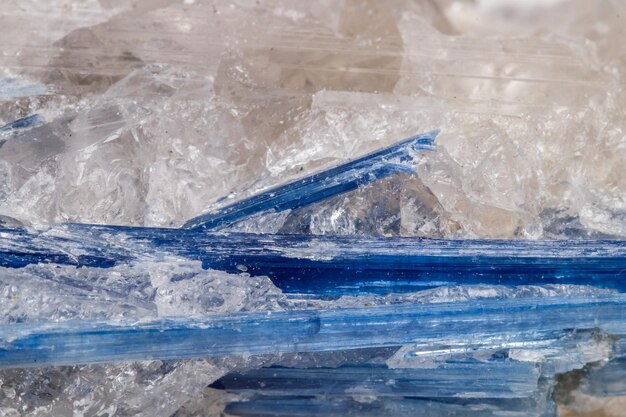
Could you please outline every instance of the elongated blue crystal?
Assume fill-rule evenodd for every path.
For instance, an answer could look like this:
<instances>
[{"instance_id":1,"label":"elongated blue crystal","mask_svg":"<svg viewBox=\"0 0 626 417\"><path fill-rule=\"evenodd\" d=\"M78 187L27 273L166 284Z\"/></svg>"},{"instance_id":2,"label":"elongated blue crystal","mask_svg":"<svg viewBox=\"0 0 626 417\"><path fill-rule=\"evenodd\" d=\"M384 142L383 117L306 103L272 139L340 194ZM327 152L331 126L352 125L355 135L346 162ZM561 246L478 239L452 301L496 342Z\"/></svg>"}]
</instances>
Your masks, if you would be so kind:
<instances>
[{"instance_id":1,"label":"elongated blue crystal","mask_svg":"<svg viewBox=\"0 0 626 417\"><path fill-rule=\"evenodd\" d=\"M439 131L434 131L411 137L393 145L357 159L338 166L292 182L268 190L261 193L192 219L185 223L183 228L194 229L214 229L229 225L251 215L268 211L280 212L289 209L296 209L339 194L347 192L374 181L399 172L413 172L413 168L404 162L413 159L416 152L424 150L434 150L434 140Z\"/></svg>"},{"instance_id":2,"label":"elongated blue crystal","mask_svg":"<svg viewBox=\"0 0 626 417\"><path fill-rule=\"evenodd\" d=\"M357 399L325 397L287 397L259 396L230 403L224 411L229 415L243 417L291 417L296 416L319 417L378 417L382 416L405 417L440 417L444 416L475 417L529 417L550 416L557 415L552 403L540 402L535 399L472 399L460 398L443 400L439 399L417 398L409 397L401 399L391 398L383 398L364 401Z\"/></svg>"},{"instance_id":3,"label":"elongated blue crystal","mask_svg":"<svg viewBox=\"0 0 626 417\"><path fill-rule=\"evenodd\" d=\"M223 377L214 385L229 392L251 392L282 397L299 396L331 395L338 397L361 395L374 395L380 397L402 397L406 396L436 398L462 396L466 397L475 396L493 398L526 398L536 394L540 372L539 367L536 363L505 361L492 362L466 362L445 364L436 368L418 368L390 369L383 365L372 365L368 364L335 368L310 368L306 369L278 367L262 368L242 373L233 372Z\"/></svg>"},{"instance_id":4,"label":"elongated blue crystal","mask_svg":"<svg viewBox=\"0 0 626 417\"><path fill-rule=\"evenodd\" d=\"M565 329L600 329L616 336L626 335L626 324L622 318L626 309L626 294L590 296L476 300L469 302L403 305L329 310L312 310L264 313L215 314L196 318L171 318L106 321L72 321L41 323L17 323L0 326L0 368L24 367L162 359L190 358L212 356L309 352L397 346L425 339L441 338L451 334L461 337L486 339L508 333L510 339L526 340L528 333L558 331Z\"/></svg>"},{"instance_id":5,"label":"elongated blue crystal","mask_svg":"<svg viewBox=\"0 0 626 417\"><path fill-rule=\"evenodd\" d=\"M37 126L43 123L43 118L38 114L34 114L29 116L15 120L0 127L0 147L2 147L7 140L9 138L15 134L17 130L26 129L32 127ZM1 85L1 78L0 83Z\"/></svg>"},{"instance_id":6,"label":"elongated blue crystal","mask_svg":"<svg viewBox=\"0 0 626 417\"><path fill-rule=\"evenodd\" d=\"M215 233L194 230L104 226L72 224L39 231L29 231L22 229L0 229L0 267L21 267L35 263L49 263L106 268L144 259L158 260L166 255L174 255L188 259L201 261L204 268L236 273L244 271L252 276L268 276L283 292L333 295L367 293L385 294L393 292L408 292L445 285L490 284L506 285L577 284L626 291L626 241L595 240L575 241L463 240L413 238L397 238Z\"/></svg>"},{"instance_id":7,"label":"elongated blue crystal","mask_svg":"<svg viewBox=\"0 0 626 417\"><path fill-rule=\"evenodd\" d=\"M43 118L38 114L34 114L32 115L18 119L3 126L0 126L0 134L6 132L19 129L23 129L39 125L43 123Z\"/></svg>"},{"instance_id":8,"label":"elongated blue crystal","mask_svg":"<svg viewBox=\"0 0 626 417\"><path fill-rule=\"evenodd\" d=\"M413 355L413 350L405 347L392 354L382 350L366 351L371 353L352 354L344 365L337 367L319 367L326 362L322 354L308 354L305 361L288 362L288 366L276 366L226 374L209 387L243 397L254 404L258 401L276 401L277 405L291 402L298 398L323 398L330 403L341 403L352 397L376 397L378 401L392 399L397 403L409 398L436 400L440 403L455 398L499 399L490 402L491 408L498 403L504 416L512 404L508 399L533 399L539 407L546 392L545 383L553 380L555 374L581 368L593 358L593 347L597 347L597 332L576 330L571 332L556 332L546 339L534 333L526 335L522 343L516 337L509 341L506 332L500 341L493 337L479 338L483 347L473 345L465 335L458 341L463 353L437 349L437 339L423 345L433 347L430 353L422 351ZM522 356L520 361L516 359L519 355L512 352L511 347L533 353L534 361ZM440 410L445 416L454 411L453 406L447 412ZM243 410L240 403L233 403L233 407Z\"/></svg>"}]
</instances>

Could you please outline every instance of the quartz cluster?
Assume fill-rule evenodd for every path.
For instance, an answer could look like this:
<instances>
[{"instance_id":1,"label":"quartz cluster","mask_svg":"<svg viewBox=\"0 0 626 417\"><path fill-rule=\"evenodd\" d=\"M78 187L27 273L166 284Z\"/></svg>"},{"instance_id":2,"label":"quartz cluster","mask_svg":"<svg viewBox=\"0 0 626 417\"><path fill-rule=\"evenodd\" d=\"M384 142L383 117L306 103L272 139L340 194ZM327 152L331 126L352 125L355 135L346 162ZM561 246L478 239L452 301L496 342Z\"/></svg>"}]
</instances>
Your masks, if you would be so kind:
<instances>
[{"instance_id":1,"label":"quartz cluster","mask_svg":"<svg viewBox=\"0 0 626 417\"><path fill-rule=\"evenodd\" d=\"M626 6L619 1L405 0L235 0L3 0L0 9L0 416L423 416L568 416L600 410L610 416L622 416L626 393L626 113Z\"/></svg>"}]
</instances>

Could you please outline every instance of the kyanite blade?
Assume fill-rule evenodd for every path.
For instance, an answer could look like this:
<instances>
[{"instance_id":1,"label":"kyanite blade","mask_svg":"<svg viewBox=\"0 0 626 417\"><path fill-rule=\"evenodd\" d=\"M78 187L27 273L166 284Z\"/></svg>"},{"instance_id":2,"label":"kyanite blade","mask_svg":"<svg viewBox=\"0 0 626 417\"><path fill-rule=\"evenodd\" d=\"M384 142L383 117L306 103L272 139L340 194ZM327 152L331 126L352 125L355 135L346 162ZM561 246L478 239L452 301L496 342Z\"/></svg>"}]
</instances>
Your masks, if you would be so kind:
<instances>
[{"instance_id":1,"label":"kyanite blade","mask_svg":"<svg viewBox=\"0 0 626 417\"><path fill-rule=\"evenodd\" d=\"M66 365L162 359L197 358L211 356L246 355L325 351L398 346L425 339L444 338L449 335L486 338L509 334L511 339L525 340L528 333L597 328L618 336L626 334L623 314L626 309L626 294L590 297L556 297L482 300L456 303L414 304L328 310L299 310L269 313L244 313L216 314L192 318L181 317L137 320L17 323L0 326L0 368Z\"/></svg>"},{"instance_id":2,"label":"kyanite blade","mask_svg":"<svg viewBox=\"0 0 626 417\"><path fill-rule=\"evenodd\" d=\"M413 172L413 166L407 163L415 158L417 152L425 150L434 150L434 141L439 131L433 131L408 138L391 146L335 167L265 191L253 196L191 219L184 224L183 228L192 229L214 229L229 225L237 221L252 215L268 211L280 212L289 209L296 209L339 194L353 190L361 186L399 172Z\"/></svg>"},{"instance_id":3,"label":"kyanite blade","mask_svg":"<svg viewBox=\"0 0 626 417\"><path fill-rule=\"evenodd\" d=\"M381 294L409 292L446 285L473 285L478 284L515 286L524 285L564 284L585 285L626 292L626 241L612 240L573 240L551 241L482 240L286 235L219 233L196 230L103 226L72 224L35 231L20 229L0 229L0 266L13 268L39 263L59 264L105 268L143 260L157 260L173 255L189 260L200 260L204 268L236 273L244 272L253 276L268 276L283 292L333 295L370 293Z\"/></svg>"}]
</instances>

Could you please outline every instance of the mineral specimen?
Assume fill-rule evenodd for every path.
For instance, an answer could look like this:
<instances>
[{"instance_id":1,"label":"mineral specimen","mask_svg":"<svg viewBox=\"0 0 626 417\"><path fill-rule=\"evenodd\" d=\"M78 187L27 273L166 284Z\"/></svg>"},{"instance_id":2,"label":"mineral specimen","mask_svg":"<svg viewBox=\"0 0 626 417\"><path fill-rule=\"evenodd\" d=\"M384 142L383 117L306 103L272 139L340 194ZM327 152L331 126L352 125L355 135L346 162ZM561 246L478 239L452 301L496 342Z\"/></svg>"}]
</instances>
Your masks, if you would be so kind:
<instances>
[{"instance_id":1,"label":"mineral specimen","mask_svg":"<svg viewBox=\"0 0 626 417\"><path fill-rule=\"evenodd\" d=\"M0 3L0 369L0 416L430 416L570 416L602 410L602 415L623 416L625 355L626 119L626 28L623 1L403 0L274 0L221 2L204 0L6 0ZM397 144L397 140L440 128L436 152L413 152L432 148L431 135Z\"/></svg>"}]
</instances>

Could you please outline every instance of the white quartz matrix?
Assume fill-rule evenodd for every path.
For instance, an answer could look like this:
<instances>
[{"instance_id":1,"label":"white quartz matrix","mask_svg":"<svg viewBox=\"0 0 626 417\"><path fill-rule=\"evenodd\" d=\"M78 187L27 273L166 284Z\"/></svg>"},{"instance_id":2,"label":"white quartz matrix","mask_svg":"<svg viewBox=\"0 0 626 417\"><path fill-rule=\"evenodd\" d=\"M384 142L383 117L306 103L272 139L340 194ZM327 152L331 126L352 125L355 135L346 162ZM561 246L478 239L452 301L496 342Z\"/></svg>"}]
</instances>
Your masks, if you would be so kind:
<instances>
[{"instance_id":1,"label":"white quartz matrix","mask_svg":"<svg viewBox=\"0 0 626 417\"><path fill-rule=\"evenodd\" d=\"M0 0L0 226L42 227L63 222L175 227L206 210L227 203L370 152L417 133L440 129L436 152L423 153L414 174L395 175L362 188L292 212L252 218L234 229L259 232L464 238L557 239L626 239L626 2L619 0L233 0ZM306 306L308 302L288 300L269 280L201 270L198 264L164 260L161 264L117 267L107 272L36 266L17 271L0 269L0 322L200 314L210 312L277 310ZM277 362L273 356L177 361L0 371L0 416L163 416L220 415L225 400L202 388L231 370L253 368ZM144 284L131 301L66 283L85 280L114 285L128 276L141 277ZM582 398L582 410L604 407L608 416L624 415L624 405ZM37 125L15 129L3 126L36 113L42 119ZM357 297L325 303L329 307L367 304ZM196 273L195 278L181 285L173 276ZM410 302L434 296L428 293L406 298ZM517 358L536 358L519 349Z\"/></svg>"}]
</instances>

